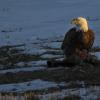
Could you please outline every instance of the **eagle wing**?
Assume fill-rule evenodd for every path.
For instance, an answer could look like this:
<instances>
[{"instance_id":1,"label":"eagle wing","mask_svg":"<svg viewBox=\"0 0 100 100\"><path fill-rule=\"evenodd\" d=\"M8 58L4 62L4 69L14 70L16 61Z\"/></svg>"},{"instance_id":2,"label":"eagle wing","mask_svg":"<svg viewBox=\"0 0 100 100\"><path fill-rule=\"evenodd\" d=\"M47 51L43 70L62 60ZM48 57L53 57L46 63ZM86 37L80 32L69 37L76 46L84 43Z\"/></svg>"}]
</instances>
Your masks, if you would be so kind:
<instances>
[{"instance_id":1,"label":"eagle wing","mask_svg":"<svg viewBox=\"0 0 100 100\"><path fill-rule=\"evenodd\" d=\"M64 38L62 45L61 45L61 48L64 51L65 55L69 55L73 53L75 53L75 49L76 49L76 47L79 45L80 42L80 46L81 46L82 43L82 35L84 34L81 32L80 31L76 31L76 28L72 28L72 29L70 29L66 34ZM80 47L80 48L82 48Z\"/></svg>"}]
</instances>

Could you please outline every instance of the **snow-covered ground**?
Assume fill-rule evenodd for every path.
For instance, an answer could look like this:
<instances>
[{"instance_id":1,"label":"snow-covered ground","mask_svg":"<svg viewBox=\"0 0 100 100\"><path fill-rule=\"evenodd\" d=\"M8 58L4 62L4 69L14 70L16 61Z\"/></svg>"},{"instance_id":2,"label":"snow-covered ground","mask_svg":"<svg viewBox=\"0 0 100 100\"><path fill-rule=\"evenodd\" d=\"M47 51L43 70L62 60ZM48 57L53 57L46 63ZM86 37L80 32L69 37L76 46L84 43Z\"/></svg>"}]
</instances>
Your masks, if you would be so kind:
<instances>
[{"instance_id":1,"label":"snow-covered ground","mask_svg":"<svg viewBox=\"0 0 100 100\"><path fill-rule=\"evenodd\" d=\"M58 84L54 82L43 81L43 80L38 79L36 80L31 81L20 83L12 84L8 84L0 85L0 92L7 92L5 93L10 92L18 92L16 93L21 92L23 92L31 90L31 91L34 90L39 90L46 89L54 87L58 88L57 87L62 85L63 86L65 85L61 83L62 84Z\"/></svg>"},{"instance_id":2,"label":"snow-covered ground","mask_svg":"<svg viewBox=\"0 0 100 100\"><path fill-rule=\"evenodd\" d=\"M11 73L17 73L23 71L23 72L27 71L25 72L30 71L35 71L47 69L44 67L36 67L32 66L34 67L29 67L25 68L27 67L23 68L25 67L21 68L10 69L4 70L0 70L0 74L5 74L10 72Z\"/></svg>"},{"instance_id":3,"label":"snow-covered ground","mask_svg":"<svg viewBox=\"0 0 100 100\"><path fill-rule=\"evenodd\" d=\"M45 93L41 94L40 92L37 96L41 99L39 100L58 100L58 98L60 99L65 97L67 96L71 96L75 95L80 97L83 100L95 100L99 99L100 95L100 87L96 86L91 86L89 87L77 88L73 88L63 89L60 91L56 91L52 93ZM0 85L0 92L6 92L6 93L10 91L10 92L15 93L21 93L26 92L30 90L32 91L37 90L44 90L45 88L45 91L49 89L50 88L59 88L61 86L66 86L66 84L64 83L60 83L58 84L54 82L43 81L43 80L38 79L36 80L31 81L22 83L11 84L8 84ZM16 100L17 98L21 98L21 95L20 97L16 96L15 96L10 95L10 98L12 96L13 99L9 99L11 100ZM6 98L9 97L9 95L7 96L5 96L4 99L2 95L1 97L0 95L1 99L2 97L3 99L2 100L10 100L8 99ZM24 95L23 97L22 95L22 99L19 100L26 100ZM34 91L32 95L32 92L30 96L32 96L33 95L34 97Z\"/></svg>"},{"instance_id":4,"label":"snow-covered ground","mask_svg":"<svg viewBox=\"0 0 100 100\"><path fill-rule=\"evenodd\" d=\"M38 96L42 99L39 100L48 100L49 97L49 100L54 100L52 99L57 100L59 99L57 98L63 98L67 96L71 96L75 95L80 97L81 99L82 100L98 100L100 96L99 92L100 94L100 87L95 86L97 87L90 86L92 87L84 88L79 88L69 89L65 89L59 92L47 94L41 95ZM72 99L74 100L74 98Z\"/></svg>"}]
</instances>

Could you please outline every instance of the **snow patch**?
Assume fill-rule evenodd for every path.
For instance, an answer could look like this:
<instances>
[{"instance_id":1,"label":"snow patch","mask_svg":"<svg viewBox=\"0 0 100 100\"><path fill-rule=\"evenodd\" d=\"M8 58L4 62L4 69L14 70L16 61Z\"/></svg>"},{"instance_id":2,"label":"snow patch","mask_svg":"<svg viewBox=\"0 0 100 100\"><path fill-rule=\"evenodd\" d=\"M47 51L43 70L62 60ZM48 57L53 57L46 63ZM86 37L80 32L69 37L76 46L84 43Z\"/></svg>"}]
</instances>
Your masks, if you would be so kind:
<instances>
[{"instance_id":1,"label":"snow patch","mask_svg":"<svg viewBox=\"0 0 100 100\"><path fill-rule=\"evenodd\" d=\"M41 95L39 95L40 100L48 100L49 97L49 100L58 100L58 98L61 99L67 96L70 96L75 95L80 97L81 98L83 99L81 100L96 100L100 97L99 93L100 95L100 87L96 86L90 86L92 87L84 88L79 88L69 89L65 89L59 92L52 93Z\"/></svg>"},{"instance_id":2,"label":"snow patch","mask_svg":"<svg viewBox=\"0 0 100 100\"><path fill-rule=\"evenodd\" d=\"M28 91L31 90L29 91L34 90L40 90L54 87L58 87L59 84L58 84L54 82L45 81L38 79L35 80L27 82L12 84L8 84L0 85L0 92L23 92ZM61 82L60 86L63 85Z\"/></svg>"},{"instance_id":3,"label":"snow patch","mask_svg":"<svg viewBox=\"0 0 100 100\"><path fill-rule=\"evenodd\" d=\"M27 71L25 72L30 71L35 71L47 69L44 67L28 67L26 68L20 68L10 69L4 70L0 70L0 74L5 74L9 72L12 73L16 73L22 71Z\"/></svg>"}]
</instances>

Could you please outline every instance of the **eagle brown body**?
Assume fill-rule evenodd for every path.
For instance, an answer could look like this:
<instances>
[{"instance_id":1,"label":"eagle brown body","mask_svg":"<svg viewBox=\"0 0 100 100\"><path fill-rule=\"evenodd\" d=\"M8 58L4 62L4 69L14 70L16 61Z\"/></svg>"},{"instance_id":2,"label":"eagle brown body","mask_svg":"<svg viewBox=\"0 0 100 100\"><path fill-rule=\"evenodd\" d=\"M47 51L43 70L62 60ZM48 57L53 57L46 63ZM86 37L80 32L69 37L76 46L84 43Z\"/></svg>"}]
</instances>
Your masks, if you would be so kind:
<instances>
[{"instance_id":1,"label":"eagle brown body","mask_svg":"<svg viewBox=\"0 0 100 100\"><path fill-rule=\"evenodd\" d=\"M86 50L87 50L87 52L90 50L94 42L94 33L91 29L87 29L89 30L85 32L81 30L77 30L76 28L73 28L69 30L66 34L64 38L63 42L61 46L61 48L64 52L65 56L69 56L75 54L76 54L77 50L79 51Z\"/></svg>"}]
</instances>

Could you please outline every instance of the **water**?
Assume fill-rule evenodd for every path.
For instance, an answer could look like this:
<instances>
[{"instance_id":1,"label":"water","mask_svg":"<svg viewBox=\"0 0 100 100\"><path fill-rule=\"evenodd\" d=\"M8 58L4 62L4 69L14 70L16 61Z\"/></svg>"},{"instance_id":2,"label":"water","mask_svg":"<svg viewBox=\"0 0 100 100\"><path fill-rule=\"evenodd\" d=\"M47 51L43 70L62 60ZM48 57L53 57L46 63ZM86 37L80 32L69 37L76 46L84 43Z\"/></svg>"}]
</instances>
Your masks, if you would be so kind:
<instances>
[{"instance_id":1,"label":"water","mask_svg":"<svg viewBox=\"0 0 100 100\"><path fill-rule=\"evenodd\" d=\"M33 42L35 38L39 37L40 38L47 38L62 35L64 35L67 30L69 29L70 25L70 20L75 17L80 16L86 17L87 18L94 19L96 20L91 20L89 21L90 25L96 33L96 43L99 44L99 40L100 24L100 15L97 11L99 8L100 10L100 2L98 1L90 0L86 1L88 0L81 1L83 0L76 0L74 3L72 0L68 1L70 0L50 0L52 1L46 0L23 0L19 0L21 1L15 0L1 0L0 3L0 41L0 45L10 44L27 43L31 41L32 42ZM6 32L1 32L4 31Z\"/></svg>"}]
</instances>

